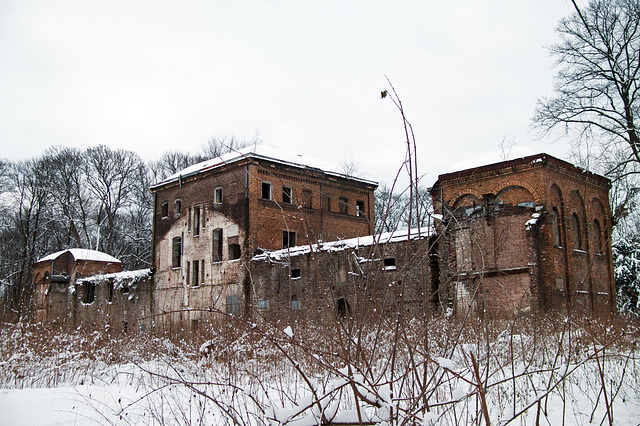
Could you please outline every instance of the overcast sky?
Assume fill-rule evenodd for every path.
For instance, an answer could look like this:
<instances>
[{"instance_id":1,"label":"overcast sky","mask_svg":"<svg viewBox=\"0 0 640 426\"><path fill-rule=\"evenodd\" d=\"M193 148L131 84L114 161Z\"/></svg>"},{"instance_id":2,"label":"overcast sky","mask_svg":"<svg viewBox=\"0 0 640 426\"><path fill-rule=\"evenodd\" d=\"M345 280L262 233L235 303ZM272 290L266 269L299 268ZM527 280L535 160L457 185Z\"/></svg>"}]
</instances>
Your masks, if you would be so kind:
<instances>
[{"instance_id":1,"label":"overcast sky","mask_svg":"<svg viewBox=\"0 0 640 426\"><path fill-rule=\"evenodd\" d=\"M558 40L555 29L559 20L573 11L570 0L346 1L117 1L52 1L0 0L0 156L14 160L40 155L50 145L85 147L100 144L133 150L149 161L169 150L198 150L209 138L234 135L244 140L258 136L269 146L339 163L350 160L358 163L364 177L390 183L404 157L402 120L390 101L379 98L388 76L398 91L418 141L419 170L428 187L457 160L497 151L502 139L565 158L569 142L539 139L530 127L537 98L551 93L555 71L546 46Z\"/></svg>"}]
</instances>

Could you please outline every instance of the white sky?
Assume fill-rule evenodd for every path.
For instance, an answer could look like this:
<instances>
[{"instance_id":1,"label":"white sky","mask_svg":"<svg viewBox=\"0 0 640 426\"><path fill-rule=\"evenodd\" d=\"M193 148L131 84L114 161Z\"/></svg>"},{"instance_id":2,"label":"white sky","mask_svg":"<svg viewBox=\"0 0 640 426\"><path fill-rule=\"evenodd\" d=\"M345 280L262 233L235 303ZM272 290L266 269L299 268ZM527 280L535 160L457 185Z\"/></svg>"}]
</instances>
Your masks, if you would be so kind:
<instances>
[{"instance_id":1,"label":"white sky","mask_svg":"<svg viewBox=\"0 0 640 426\"><path fill-rule=\"evenodd\" d=\"M390 101L380 99L380 91L388 87L384 75L389 77L399 93L418 140L419 171L429 186L457 160L496 151L503 138L539 151L566 158L568 143L540 139L529 129L537 98L551 92L554 68L545 46L559 40L554 30L559 20L573 11L570 0L346 1L120 1L52 1L0 0L0 157L18 160L38 155L51 145L85 147L101 144L134 150L147 160L157 158L162 152L175 149L195 151L212 136L254 137L257 133L267 145L338 163L353 159L369 179L390 182L404 157L402 120Z\"/></svg>"}]
</instances>

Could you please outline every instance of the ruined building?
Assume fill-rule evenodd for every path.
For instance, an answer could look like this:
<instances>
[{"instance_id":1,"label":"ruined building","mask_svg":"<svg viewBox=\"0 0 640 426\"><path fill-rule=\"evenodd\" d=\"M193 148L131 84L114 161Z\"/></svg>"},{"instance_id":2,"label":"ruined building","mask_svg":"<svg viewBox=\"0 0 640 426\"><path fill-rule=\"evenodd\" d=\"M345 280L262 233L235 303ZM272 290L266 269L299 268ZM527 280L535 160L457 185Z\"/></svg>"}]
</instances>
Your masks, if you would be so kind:
<instances>
[{"instance_id":1,"label":"ruined building","mask_svg":"<svg viewBox=\"0 0 640 426\"><path fill-rule=\"evenodd\" d=\"M375 182L343 175L331 165L262 147L241 150L192 166L154 185L153 264L150 271L102 275L74 281L69 271L64 273L67 292L67 309L46 310L47 317L70 317L73 308L73 323L108 320L139 328L154 326L167 330L196 329L205 321L230 315L278 319L318 315L325 307L340 315L399 312L410 315L438 312L475 313L509 317L533 311L582 309L589 312L606 311L616 307L610 234L612 223L608 200L609 180L545 154L541 154L440 175L432 190L434 209L433 221L425 228L373 236ZM50 306L54 297L43 286L38 287L43 304ZM93 300L85 294L93 287Z\"/></svg>"}]
</instances>

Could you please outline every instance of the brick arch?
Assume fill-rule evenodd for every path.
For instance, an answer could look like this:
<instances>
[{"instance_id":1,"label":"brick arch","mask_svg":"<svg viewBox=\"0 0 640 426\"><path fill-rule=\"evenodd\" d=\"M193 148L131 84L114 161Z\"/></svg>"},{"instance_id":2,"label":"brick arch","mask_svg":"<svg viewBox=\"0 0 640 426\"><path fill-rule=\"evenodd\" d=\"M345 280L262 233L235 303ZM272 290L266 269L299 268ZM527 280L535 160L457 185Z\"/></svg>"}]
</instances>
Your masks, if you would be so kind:
<instances>
[{"instance_id":1,"label":"brick arch","mask_svg":"<svg viewBox=\"0 0 640 426\"><path fill-rule=\"evenodd\" d=\"M497 186L493 194L498 194L505 189L509 187L521 187L527 190L532 196L535 203L538 204L542 202L542 198L541 197L532 185L525 181L515 179L517 180L511 180L507 182L504 182Z\"/></svg>"},{"instance_id":2,"label":"brick arch","mask_svg":"<svg viewBox=\"0 0 640 426\"><path fill-rule=\"evenodd\" d=\"M569 195L568 200L568 210L564 211L567 217L571 218L571 233L568 235L572 235L572 248L577 249L586 249L586 242L588 241L587 224L586 208L584 199L577 190L572 190Z\"/></svg>"},{"instance_id":3,"label":"brick arch","mask_svg":"<svg viewBox=\"0 0 640 426\"><path fill-rule=\"evenodd\" d=\"M472 196L479 201L483 197L478 191L471 189L462 189L464 190L457 191L448 204L451 207L458 207L458 203L465 197Z\"/></svg>"},{"instance_id":4,"label":"brick arch","mask_svg":"<svg viewBox=\"0 0 640 426\"><path fill-rule=\"evenodd\" d=\"M517 205L523 203L530 202L534 202L534 197L532 193L526 188L522 186L518 185L510 185L503 188L497 192L496 198L496 202L504 202L507 204Z\"/></svg>"},{"instance_id":5,"label":"brick arch","mask_svg":"<svg viewBox=\"0 0 640 426\"><path fill-rule=\"evenodd\" d=\"M562 191L558 185L554 182L555 183L552 183L549 189L549 203L553 206L560 208L564 201Z\"/></svg>"}]
</instances>

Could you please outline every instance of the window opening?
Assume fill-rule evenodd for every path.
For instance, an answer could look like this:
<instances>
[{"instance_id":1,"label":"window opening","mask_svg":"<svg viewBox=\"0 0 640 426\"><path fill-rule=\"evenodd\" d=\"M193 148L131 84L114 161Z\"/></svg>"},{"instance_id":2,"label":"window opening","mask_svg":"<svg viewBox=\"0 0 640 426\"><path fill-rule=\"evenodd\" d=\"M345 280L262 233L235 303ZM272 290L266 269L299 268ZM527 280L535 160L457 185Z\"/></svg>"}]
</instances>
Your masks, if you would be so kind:
<instances>
[{"instance_id":1,"label":"window opening","mask_svg":"<svg viewBox=\"0 0 640 426\"><path fill-rule=\"evenodd\" d=\"M197 332L199 327L199 320L197 319L192 319L191 322L191 332Z\"/></svg>"},{"instance_id":2,"label":"window opening","mask_svg":"<svg viewBox=\"0 0 640 426\"><path fill-rule=\"evenodd\" d=\"M200 262L196 259L193 263L192 285L192 287L198 287L200 283L199 281L200 277Z\"/></svg>"},{"instance_id":3,"label":"window opening","mask_svg":"<svg viewBox=\"0 0 640 426\"><path fill-rule=\"evenodd\" d=\"M292 195L293 191L291 187L287 186L283 186L282 191L282 202L286 204L291 204L292 202Z\"/></svg>"},{"instance_id":4,"label":"window opening","mask_svg":"<svg viewBox=\"0 0 640 426\"><path fill-rule=\"evenodd\" d=\"M240 259L241 255L241 250L240 245L236 243L233 243L228 245L228 256L229 260L233 260Z\"/></svg>"},{"instance_id":5,"label":"window opening","mask_svg":"<svg viewBox=\"0 0 640 426\"><path fill-rule=\"evenodd\" d=\"M579 219L576 213L573 213L571 218L572 222L573 239L574 245L574 249L582 249L582 243L580 229L580 224Z\"/></svg>"},{"instance_id":6,"label":"window opening","mask_svg":"<svg viewBox=\"0 0 640 426\"><path fill-rule=\"evenodd\" d=\"M205 274L205 268L204 264L205 262L203 258L201 261L201 270L200 268L201 274L201 283L204 284Z\"/></svg>"},{"instance_id":7,"label":"window opening","mask_svg":"<svg viewBox=\"0 0 640 426\"><path fill-rule=\"evenodd\" d=\"M186 264L186 281L187 285L189 283L191 279L190 268L190 261L187 261Z\"/></svg>"},{"instance_id":8,"label":"window opening","mask_svg":"<svg viewBox=\"0 0 640 426\"><path fill-rule=\"evenodd\" d=\"M337 312L338 316L343 318L347 316L350 316L351 312L349 303L348 302L345 298L339 298L336 305Z\"/></svg>"},{"instance_id":9,"label":"window opening","mask_svg":"<svg viewBox=\"0 0 640 426\"><path fill-rule=\"evenodd\" d=\"M110 279L108 282L106 299L107 301L107 302L111 303L113 298L113 293L114 287L113 280Z\"/></svg>"},{"instance_id":10,"label":"window opening","mask_svg":"<svg viewBox=\"0 0 640 426\"><path fill-rule=\"evenodd\" d=\"M561 246L560 231L560 226L559 213L557 208L553 207L551 215L552 223L553 242L554 246Z\"/></svg>"},{"instance_id":11,"label":"window opening","mask_svg":"<svg viewBox=\"0 0 640 426\"><path fill-rule=\"evenodd\" d=\"M239 298L235 295L227 295L226 298L226 313L229 315L238 316L239 314L240 307L238 299Z\"/></svg>"},{"instance_id":12,"label":"window opening","mask_svg":"<svg viewBox=\"0 0 640 426\"><path fill-rule=\"evenodd\" d=\"M223 229L218 228L213 231L213 252L212 254L213 262L221 262L223 259Z\"/></svg>"},{"instance_id":13,"label":"window opening","mask_svg":"<svg viewBox=\"0 0 640 426\"><path fill-rule=\"evenodd\" d=\"M262 300L258 301L258 309L265 309L269 308L269 300Z\"/></svg>"},{"instance_id":14,"label":"window opening","mask_svg":"<svg viewBox=\"0 0 640 426\"><path fill-rule=\"evenodd\" d=\"M191 207L189 207L188 210L188 230L190 233L191 229Z\"/></svg>"},{"instance_id":15,"label":"window opening","mask_svg":"<svg viewBox=\"0 0 640 426\"><path fill-rule=\"evenodd\" d=\"M198 236L200 231L200 208L198 207L194 207L193 227L194 235L194 236Z\"/></svg>"},{"instance_id":16,"label":"window opening","mask_svg":"<svg viewBox=\"0 0 640 426\"><path fill-rule=\"evenodd\" d=\"M223 191L222 187L216 187L214 191L214 203L217 204L222 204L223 195Z\"/></svg>"},{"instance_id":17,"label":"window opening","mask_svg":"<svg viewBox=\"0 0 640 426\"><path fill-rule=\"evenodd\" d=\"M267 182L262 182L261 185L261 198L267 200L271 200L271 184Z\"/></svg>"},{"instance_id":18,"label":"window opening","mask_svg":"<svg viewBox=\"0 0 640 426\"><path fill-rule=\"evenodd\" d=\"M313 207L312 200L312 191L308 189L303 189L302 193L303 197L303 206L306 208L311 208Z\"/></svg>"},{"instance_id":19,"label":"window opening","mask_svg":"<svg viewBox=\"0 0 640 426\"><path fill-rule=\"evenodd\" d=\"M95 283L89 281L85 281L83 284L84 290L84 294L83 303L86 304L90 304L94 302L95 298Z\"/></svg>"},{"instance_id":20,"label":"window opening","mask_svg":"<svg viewBox=\"0 0 640 426\"><path fill-rule=\"evenodd\" d=\"M594 218L593 234L594 232L594 243L595 245L594 249L596 253L600 254L603 252L602 249L602 232L600 224L598 220Z\"/></svg>"},{"instance_id":21,"label":"window opening","mask_svg":"<svg viewBox=\"0 0 640 426\"><path fill-rule=\"evenodd\" d=\"M356 202L356 206L357 214L358 217L365 217L366 214L365 209L365 202L360 200Z\"/></svg>"},{"instance_id":22,"label":"window opening","mask_svg":"<svg viewBox=\"0 0 640 426\"><path fill-rule=\"evenodd\" d=\"M181 237L174 237L172 241L172 267L175 268L180 267L181 263L182 246L181 241Z\"/></svg>"},{"instance_id":23,"label":"window opening","mask_svg":"<svg viewBox=\"0 0 640 426\"><path fill-rule=\"evenodd\" d=\"M339 210L341 214L343 214L347 215L348 213L348 204L349 200L347 198L343 197L339 197Z\"/></svg>"},{"instance_id":24,"label":"window opening","mask_svg":"<svg viewBox=\"0 0 640 426\"><path fill-rule=\"evenodd\" d=\"M163 202L161 206L161 217L164 218L168 217L168 202Z\"/></svg>"},{"instance_id":25,"label":"window opening","mask_svg":"<svg viewBox=\"0 0 640 426\"><path fill-rule=\"evenodd\" d=\"M383 261L385 271L386 270L395 270L396 268L396 259L394 258L385 258Z\"/></svg>"},{"instance_id":26,"label":"window opening","mask_svg":"<svg viewBox=\"0 0 640 426\"><path fill-rule=\"evenodd\" d=\"M180 199L176 199L174 202L174 215L179 216L181 213L181 201Z\"/></svg>"},{"instance_id":27,"label":"window opening","mask_svg":"<svg viewBox=\"0 0 640 426\"><path fill-rule=\"evenodd\" d=\"M295 295L294 294L291 298L290 307L291 310L300 310L301 308L301 303L297 296Z\"/></svg>"},{"instance_id":28,"label":"window opening","mask_svg":"<svg viewBox=\"0 0 640 426\"><path fill-rule=\"evenodd\" d=\"M283 231L283 248L287 248L294 247L296 244L296 233L293 231Z\"/></svg>"},{"instance_id":29,"label":"window opening","mask_svg":"<svg viewBox=\"0 0 640 426\"><path fill-rule=\"evenodd\" d=\"M292 268L291 271L291 278L300 278L301 276L301 272L300 268Z\"/></svg>"},{"instance_id":30,"label":"window opening","mask_svg":"<svg viewBox=\"0 0 640 426\"><path fill-rule=\"evenodd\" d=\"M202 229L204 230L206 226L206 206L203 205L201 211L201 221L200 219Z\"/></svg>"}]
</instances>

